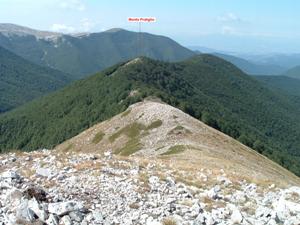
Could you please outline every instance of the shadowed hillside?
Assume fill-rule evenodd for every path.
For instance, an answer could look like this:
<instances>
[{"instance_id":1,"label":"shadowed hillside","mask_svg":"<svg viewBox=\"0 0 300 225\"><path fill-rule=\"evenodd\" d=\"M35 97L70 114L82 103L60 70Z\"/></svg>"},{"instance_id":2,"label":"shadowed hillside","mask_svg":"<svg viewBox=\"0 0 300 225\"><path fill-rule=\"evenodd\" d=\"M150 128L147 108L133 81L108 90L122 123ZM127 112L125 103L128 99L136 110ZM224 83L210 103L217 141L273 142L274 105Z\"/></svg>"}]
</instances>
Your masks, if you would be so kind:
<instances>
[{"instance_id":1,"label":"shadowed hillside","mask_svg":"<svg viewBox=\"0 0 300 225\"><path fill-rule=\"evenodd\" d=\"M0 112L6 111L21 105L33 99L41 96L45 94L63 87L72 81L70 75L64 73L53 69L39 66L32 63L0 47Z\"/></svg>"}]
</instances>

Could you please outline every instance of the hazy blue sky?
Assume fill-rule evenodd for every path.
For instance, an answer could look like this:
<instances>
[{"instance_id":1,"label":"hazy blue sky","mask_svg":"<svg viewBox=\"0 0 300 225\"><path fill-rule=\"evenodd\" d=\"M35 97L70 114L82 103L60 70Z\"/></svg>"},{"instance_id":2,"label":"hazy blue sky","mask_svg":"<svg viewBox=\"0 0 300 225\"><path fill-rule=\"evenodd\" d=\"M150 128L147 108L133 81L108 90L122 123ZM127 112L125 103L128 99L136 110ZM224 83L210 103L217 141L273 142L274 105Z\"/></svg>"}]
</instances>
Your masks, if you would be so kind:
<instances>
[{"instance_id":1,"label":"hazy blue sky","mask_svg":"<svg viewBox=\"0 0 300 225\"><path fill-rule=\"evenodd\" d=\"M222 50L244 52L300 52L300 1L296 0L179 0L104 0L0 0L0 22L14 23L38 29L65 32L97 32L116 27L132 30L137 30L138 26L127 22L127 17L153 16L157 18L157 23L143 24L143 31L169 36L185 46L203 46Z\"/></svg>"}]
</instances>

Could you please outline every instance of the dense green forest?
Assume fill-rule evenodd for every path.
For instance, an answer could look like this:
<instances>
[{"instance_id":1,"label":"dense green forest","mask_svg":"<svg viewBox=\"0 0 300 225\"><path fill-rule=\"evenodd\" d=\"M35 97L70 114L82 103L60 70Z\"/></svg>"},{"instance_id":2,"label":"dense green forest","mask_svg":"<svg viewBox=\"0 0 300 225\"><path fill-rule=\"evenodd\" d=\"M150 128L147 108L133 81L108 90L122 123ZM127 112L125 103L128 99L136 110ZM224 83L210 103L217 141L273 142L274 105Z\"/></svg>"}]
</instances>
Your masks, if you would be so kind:
<instances>
[{"instance_id":1,"label":"dense green forest","mask_svg":"<svg viewBox=\"0 0 300 225\"><path fill-rule=\"evenodd\" d=\"M255 76L256 79L260 81L266 86L276 91L282 91L292 96L296 96L300 97L300 79L284 76Z\"/></svg>"},{"instance_id":2,"label":"dense green forest","mask_svg":"<svg viewBox=\"0 0 300 225\"><path fill-rule=\"evenodd\" d=\"M10 52L5 49L0 47L0 113L9 110L27 102L35 98L56 90L62 87L71 82L70 76L66 74L59 71L48 68L42 67L34 64Z\"/></svg>"},{"instance_id":3,"label":"dense green forest","mask_svg":"<svg viewBox=\"0 0 300 225\"><path fill-rule=\"evenodd\" d=\"M265 155L297 174L300 175L300 108L293 103L292 99L265 87L253 78L245 74L233 65L217 57L209 55L200 55L179 63L169 63L143 58L135 62L119 64L85 79L77 81L65 88L0 116L0 148L2 152L12 149L31 150L44 147L51 148L65 140L77 134L96 123L112 117L127 108L130 104L139 101L148 96L155 96L172 105L181 109L211 126L235 138ZM133 90L138 90L137 94L133 96L128 94Z\"/></svg>"}]
</instances>

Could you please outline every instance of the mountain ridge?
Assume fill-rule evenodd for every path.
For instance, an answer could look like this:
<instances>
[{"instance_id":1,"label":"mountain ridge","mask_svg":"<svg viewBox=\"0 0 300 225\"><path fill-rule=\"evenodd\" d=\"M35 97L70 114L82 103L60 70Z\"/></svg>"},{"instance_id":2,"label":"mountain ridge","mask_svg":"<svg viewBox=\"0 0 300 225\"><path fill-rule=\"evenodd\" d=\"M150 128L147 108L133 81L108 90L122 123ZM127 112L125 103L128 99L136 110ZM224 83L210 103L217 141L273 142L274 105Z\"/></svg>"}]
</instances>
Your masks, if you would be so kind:
<instances>
[{"instance_id":1,"label":"mountain ridge","mask_svg":"<svg viewBox=\"0 0 300 225\"><path fill-rule=\"evenodd\" d=\"M63 35L62 33L47 31L43 31L34 29L27 27L14 24L10 23L0 23L0 33L3 33L9 36L14 35L20 35L18 36L27 35L32 35L36 37L37 38L52 38L57 37Z\"/></svg>"},{"instance_id":2,"label":"mountain ridge","mask_svg":"<svg viewBox=\"0 0 300 225\"><path fill-rule=\"evenodd\" d=\"M0 211L0 222L7 224L25 224L32 223L61 224L72 223L101 224L114 222L120 224L172 225L187 224L262 224L266 223L275 224L280 223L297 224L299 220L300 194L300 178L258 153L226 135L210 127L181 111L156 99L152 99L133 104L123 112L84 131L51 150L46 149L29 152L15 152L0 154L0 185L3 189L0 193ZM142 61L135 60L128 65Z\"/></svg>"},{"instance_id":3,"label":"mountain ridge","mask_svg":"<svg viewBox=\"0 0 300 225\"><path fill-rule=\"evenodd\" d=\"M32 150L45 147L50 148L76 135L82 131L125 110L128 106L149 96L155 96L167 103L183 110L194 117L203 121L207 124L225 133L274 160L295 173L300 173L297 164L299 158L298 153L299 140L297 136L300 131L298 122L299 108L286 96L272 91L264 87L257 81L226 61L211 55L200 55L179 63L167 63L143 57L132 61L118 64L88 78L77 81L65 88L10 112L0 116L0 129L3 134L0 138L0 147L2 151L14 149Z\"/></svg>"},{"instance_id":4,"label":"mountain ridge","mask_svg":"<svg viewBox=\"0 0 300 225\"><path fill-rule=\"evenodd\" d=\"M177 61L184 60L196 54L168 37L146 33L140 33L124 30L118 30L113 32L107 31L98 33L78 34L61 34L57 35L53 38L39 39L35 36L30 34L26 36L16 36L6 37L0 30L0 46L1 46L28 60L40 65L47 66L71 74L78 79L106 68L120 62L132 59L141 55L165 61Z\"/></svg>"},{"instance_id":5,"label":"mountain ridge","mask_svg":"<svg viewBox=\"0 0 300 225\"><path fill-rule=\"evenodd\" d=\"M286 68L273 64L261 64L255 63L239 57L231 55L219 53L210 53L212 54L224 59L224 60L228 61L232 63L238 67L246 73L250 75L279 75L286 71Z\"/></svg>"},{"instance_id":6,"label":"mountain ridge","mask_svg":"<svg viewBox=\"0 0 300 225\"><path fill-rule=\"evenodd\" d=\"M226 167L226 173L236 173L237 176L242 176L246 179L258 182L274 182L274 180L285 182L296 185L300 183L300 179L264 156L259 154L253 150L225 134L206 125L202 122L179 110L161 101L148 99L129 106L124 112L93 126L59 145L54 148L55 151L62 152L77 152L91 154L109 152L113 154L124 156L138 156L142 158L150 158L170 156L172 158L188 162L195 160L198 164L207 169L216 170L220 170ZM256 171L255 175L252 171Z\"/></svg>"},{"instance_id":7,"label":"mountain ridge","mask_svg":"<svg viewBox=\"0 0 300 225\"><path fill-rule=\"evenodd\" d=\"M170 154L151 156L139 156L135 155L123 156L112 154L113 149L106 151L102 148L97 148L90 152L85 149L78 151L71 146L66 149L49 150L45 149L28 153L22 152L9 153L0 155L0 161L2 165L0 175L0 184L2 188L0 195L0 209L4 211L0 215L0 221L6 224L53 223L77 223L96 224L116 222L120 224L142 224L151 225L223 223L234 224L262 224L267 222L273 224L279 223L297 224L299 220L300 193L299 178L251 150L248 151L246 147L210 128L172 107L156 103L143 103L133 106L124 113L95 126L96 135L92 134L88 130L79 135L82 142L97 144L106 140L108 133L99 137L99 128L106 123L113 125L118 119L126 123L134 116L140 121L145 119L150 123L146 135L150 136L172 123L167 117L165 110L169 109L171 120L202 129L197 131L203 136L199 138L200 149L186 149L182 152L174 151ZM163 113L164 117L161 126L157 124L153 106L158 114ZM230 157L229 164L222 158L228 154L219 148L230 147ZM213 138L213 142L209 143L206 138L210 133ZM115 128L118 133L126 127ZM243 163L244 156L247 158L248 164ZM118 143L123 138L124 134L118 137ZM205 144L215 148L205 149ZM241 169L241 163L248 173L244 174L245 170ZM255 174L251 168L255 164ZM181 135L178 131L175 135ZM202 146L201 140L205 142ZM185 139L181 138L179 142ZM20 213L25 211L29 213Z\"/></svg>"}]
</instances>

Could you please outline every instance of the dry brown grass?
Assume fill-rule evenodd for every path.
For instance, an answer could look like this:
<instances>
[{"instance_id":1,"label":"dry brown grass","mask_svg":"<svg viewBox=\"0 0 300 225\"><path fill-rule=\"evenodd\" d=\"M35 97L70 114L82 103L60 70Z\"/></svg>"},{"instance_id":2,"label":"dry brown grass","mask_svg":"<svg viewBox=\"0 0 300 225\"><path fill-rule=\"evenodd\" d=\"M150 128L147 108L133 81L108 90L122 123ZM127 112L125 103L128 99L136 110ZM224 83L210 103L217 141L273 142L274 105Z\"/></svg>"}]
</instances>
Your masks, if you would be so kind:
<instances>
[{"instance_id":1,"label":"dry brown grass","mask_svg":"<svg viewBox=\"0 0 300 225\"><path fill-rule=\"evenodd\" d=\"M148 183L149 176L146 172L142 172L138 174L139 185L137 191L137 192L142 194L146 192L149 192L150 190L149 181Z\"/></svg>"},{"instance_id":2,"label":"dry brown grass","mask_svg":"<svg viewBox=\"0 0 300 225\"><path fill-rule=\"evenodd\" d=\"M185 199L181 201L180 200L179 204L184 205L190 207L192 207L194 203L193 202L191 199Z\"/></svg>"},{"instance_id":3,"label":"dry brown grass","mask_svg":"<svg viewBox=\"0 0 300 225\"><path fill-rule=\"evenodd\" d=\"M73 143L69 143L62 151L64 152L71 151L74 146Z\"/></svg>"},{"instance_id":4,"label":"dry brown grass","mask_svg":"<svg viewBox=\"0 0 300 225\"><path fill-rule=\"evenodd\" d=\"M178 184L180 182L185 184L189 186L193 186L199 188L203 188L203 186L207 187L208 185L202 182L202 181L190 180L183 178L179 176L175 176L175 179Z\"/></svg>"},{"instance_id":5,"label":"dry brown grass","mask_svg":"<svg viewBox=\"0 0 300 225\"><path fill-rule=\"evenodd\" d=\"M25 177L28 178L33 177L31 176L35 175L36 171L34 168L30 167L26 167L26 170L25 168L20 171L20 174Z\"/></svg>"},{"instance_id":6,"label":"dry brown grass","mask_svg":"<svg viewBox=\"0 0 300 225\"><path fill-rule=\"evenodd\" d=\"M213 172L208 177L218 176L222 168L226 173L228 178L232 181L244 179L251 182L266 186L274 182L277 187L283 187L291 185L300 185L300 179L270 160L215 129L209 127L193 118L189 117L176 109L166 109L172 114L166 115L164 107L169 107L164 104L155 103L139 103L129 109L130 113L126 112L122 118L121 114L94 126L82 133L57 147L57 149L64 150L68 149L67 152L83 151L86 152L104 152L102 151L121 149L134 137L139 140L132 145L128 145L125 152L127 155L140 149L141 145L142 150L134 154L143 154L148 157L153 156L153 151L146 152L149 149L157 149L163 144L167 150L169 146L180 145L193 146L193 148L189 148L179 154L175 154L162 157L155 156L155 160L168 164L171 170L186 171L191 174L196 175L201 168L209 169ZM158 132L150 132L146 137L143 133L148 124L156 120L161 120L164 125L154 124ZM160 140L162 134L166 134L177 126L178 131L182 132L186 129L191 132L184 132L184 135L174 136L166 136L165 140ZM105 137L96 145L90 142L98 131L105 131ZM148 104L153 105L155 110L149 111ZM143 120L150 117L153 120ZM115 131L114 127L120 127ZM74 146L68 146L71 142ZM141 118L140 119L140 115L145 115ZM142 144L137 146L136 143ZM107 137L111 137L111 141ZM147 138L151 138L150 142Z\"/></svg>"},{"instance_id":7,"label":"dry brown grass","mask_svg":"<svg viewBox=\"0 0 300 225\"><path fill-rule=\"evenodd\" d=\"M47 189L55 187L57 187L57 185L56 181L52 180L45 180L43 183L43 188Z\"/></svg>"},{"instance_id":8,"label":"dry brown grass","mask_svg":"<svg viewBox=\"0 0 300 225\"><path fill-rule=\"evenodd\" d=\"M111 161L110 160L109 165L112 167L116 169L127 170L131 168L131 164L132 163L121 160L114 160L116 161Z\"/></svg>"},{"instance_id":9,"label":"dry brown grass","mask_svg":"<svg viewBox=\"0 0 300 225\"><path fill-rule=\"evenodd\" d=\"M139 173L139 181L145 183L149 184L148 183L149 176L146 172L143 172Z\"/></svg>"},{"instance_id":10,"label":"dry brown grass","mask_svg":"<svg viewBox=\"0 0 300 225\"><path fill-rule=\"evenodd\" d=\"M208 197L203 197L205 198L201 199L201 202L205 203L205 209L210 212L212 211L212 209L218 208L222 208L226 207L226 203L223 201L216 201Z\"/></svg>"},{"instance_id":11,"label":"dry brown grass","mask_svg":"<svg viewBox=\"0 0 300 225\"><path fill-rule=\"evenodd\" d=\"M129 109L127 110L121 114L121 118L125 117L130 114L131 110L132 109Z\"/></svg>"},{"instance_id":12,"label":"dry brown grass","mask_svg":"<svg viewBox=\"0 0 300 225\"><path fill-rule=\"evenodd\" d=\"M177 222L172 218L165 218L162 220L162 224L165 225L177 225Z\"/></svg>"},{"instance_id":13,"label":"dry brown grass","mask_svg":"<svg viewBox=\"0 0 300 225\"><path fill-rule=\"evenodd\" d=\"M9 154L12 155L12 154L16 156L17 157L22 157L27 155L29 153L20 150L14 149L13 149L9 151Z\"/></svg>"},{"instance_id":14,"label":"dry brown grass","mask_svg":"<svg viewBox=\"0 0 300 225\"><path fill-rule=\"evenodd\" d=\"M138 203L134 202L134 203L129 204L129 207L132 209L139 209L140 207Z\"/></svg>"},{"instance_id":15,"label":"dry brown grass","mask_svg":"<svg viewBox=\"0 0 300 225\"><path fill-rule=\"evenodd\" d=\"M243 206L241 209L241 211L247 213L249 215L255 215L256 211L256 208L254 207Z\"/></svg>"},{"instance_id":16,"label":"dry brown grass","mask_svg":"<svg viewBox=\"0 0 300 225\"><path fill-rule=\"evenodd\" d=\"M75 165L74 168L78 171L82 171L90 169L91 170L98 170L102 168L102 164L100 162L90 161L83 161L85 162L81 162Z\"/></svg>"}]
</instances>

